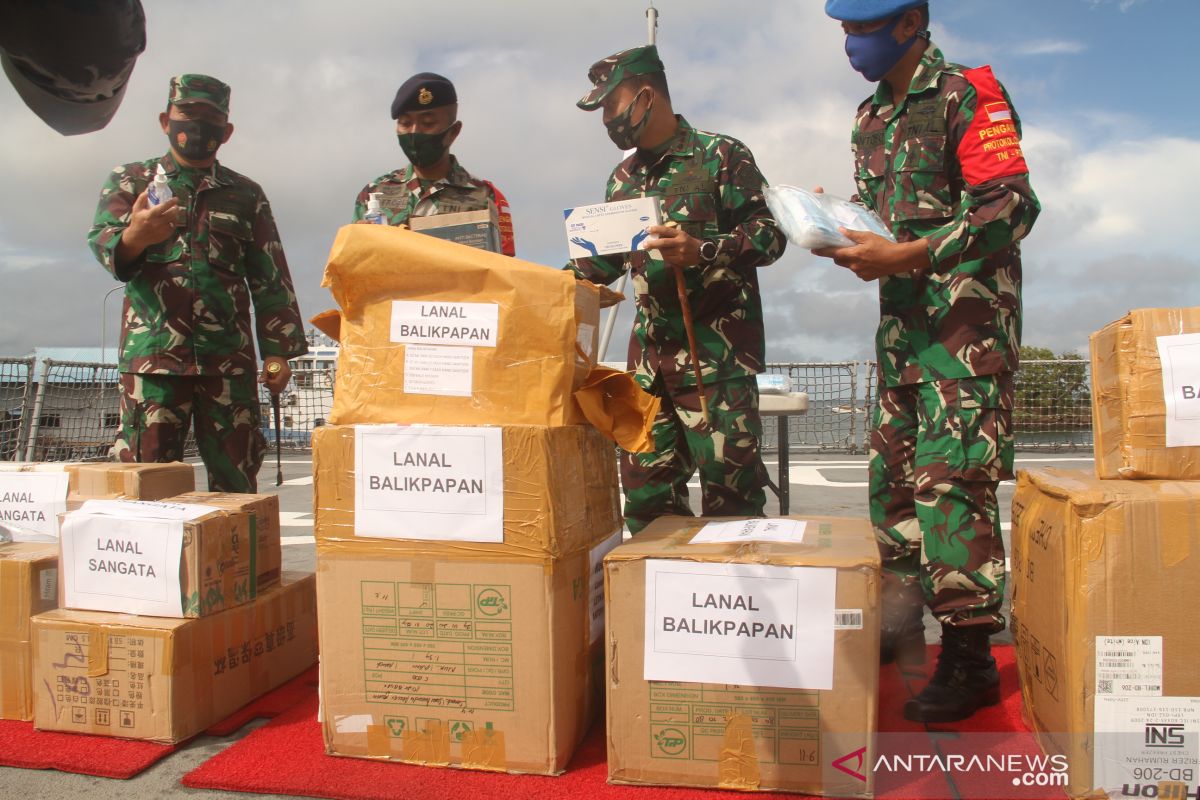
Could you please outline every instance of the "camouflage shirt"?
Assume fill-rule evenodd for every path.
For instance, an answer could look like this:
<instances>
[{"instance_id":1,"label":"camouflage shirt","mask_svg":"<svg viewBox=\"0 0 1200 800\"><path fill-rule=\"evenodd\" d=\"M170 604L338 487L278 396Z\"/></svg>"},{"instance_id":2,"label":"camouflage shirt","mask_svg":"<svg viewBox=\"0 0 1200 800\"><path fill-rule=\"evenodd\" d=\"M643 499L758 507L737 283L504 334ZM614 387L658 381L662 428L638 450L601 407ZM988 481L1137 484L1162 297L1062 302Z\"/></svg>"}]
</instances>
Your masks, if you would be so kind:
<instances>
[{"instance_id":1,"label":"camouflage shirt","mask_svg":"<svg viewBox=\"0 0 1200 800\"><path fill-rule=\"evenodd\" d=\"M1021 262L1018 242L1029 232L1040 210L1021 151L1019 120L1004 90L987 67L971 69L945 62L940 51L930 42L900 106L894 106L886 82L859 109L852 137L859 200L878 213L900 241L927 240L931 267L921 273L890 276L880 279L881 317L876 339L880 381L891 386L1012 371L1018 367L1021 305Z\"/></svg>"},{"instance_id":2,"label":"camouflage shirt","mask_svg":"<svg viewBox=\"0 0 1200 800\"><path fill-rule=\"evenodd\" d=\"M637 151L617 166L608 181L606 200L615 201L647 196L662 198L663 219L677 221L683 231L699 239L712 238L719 247L712 265L684 269L689 303L692 310L702 375L706 381L758 374L765 362L764 327L757 268L771 264L783 253L786 241L766 207L762 191L764 180L748 147L733 138L693 128L680 116L677 136L656 152ZM647 389L660 374L670 389L696 385L673 270L664 262L639 251L628 254L577 259L571 265L578 276L606 285L617 280L627 267L631 272L637 309L627 357L639 383Z\"/></svg>"},{"instance_id":3,"label":"camouflage shirt","mask_svg":"<svg viewBox=\"0 0 1200 800\"><path fill-rule=\"evenodd\" d=\"M290 358L307 353L303 323L271 209L261 187L249 179L216 163L209 169L181 168L169 152L164 158L118 166L104 183L95 219L88 236L89 245L102 265L126 285L119 364L121 372L190 375L237 375L257 372L250 312L252 303L260 355ZM118 266L115 251L137 196L147 188L160 162L168 175L169 185L186 217L173 237L147 248L138 260Z\"/></svg>"},{"instance_id":4,"label":"camouflage shirt","mask_svg":"<svg viewBox=\"0 0 1200 800\"><path fill-rule=\"evenodd\" d=\"M451 154L449 174L439 181L426 181L417 176L412 165L380 176L361 190L354 206L353 222L365 218L369 194L382 192L381 205L390 225L402 225L411 217L482 210L487 209L490 201L495 202L494 190L490 184L474 177L460 165L455 157Z\"/></svg>"}]
</instances>

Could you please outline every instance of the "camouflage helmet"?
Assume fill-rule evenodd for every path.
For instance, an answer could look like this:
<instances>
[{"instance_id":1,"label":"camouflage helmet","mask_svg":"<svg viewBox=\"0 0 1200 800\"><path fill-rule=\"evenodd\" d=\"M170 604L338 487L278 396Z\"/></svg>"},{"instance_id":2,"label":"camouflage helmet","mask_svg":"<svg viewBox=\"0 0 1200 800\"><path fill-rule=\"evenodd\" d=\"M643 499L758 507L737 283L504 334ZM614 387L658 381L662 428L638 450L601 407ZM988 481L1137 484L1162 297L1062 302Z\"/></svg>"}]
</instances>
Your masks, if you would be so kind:
<instances>
[{"instance_id":1,"label":"camouflage helmet","mask_svg":"<svg viewBox=\"0 0 1200 800\"><path fill-rule=\"evenodd\" d=\"M170 83L169 105L182 105L192 103L202 103L212 106L227 116L229 112L230 87L222 81L209 76L198 74L183 74L171 78Z\"/></svg>"},{"instance_id":2,"label":"camouflage helmet","mask_svg":"<svg viewBox=\"0 0 1200 800\"><path fill-rule=\"evenodd\" d=\"M646 45L616 53L593 64L589 70L588 77L594 85L592 89L576 103L579 108L588 111L597 109L605 98L625 79L635 76L664 72L664 67L655 45Z\"/></svg>"}]
</instances>

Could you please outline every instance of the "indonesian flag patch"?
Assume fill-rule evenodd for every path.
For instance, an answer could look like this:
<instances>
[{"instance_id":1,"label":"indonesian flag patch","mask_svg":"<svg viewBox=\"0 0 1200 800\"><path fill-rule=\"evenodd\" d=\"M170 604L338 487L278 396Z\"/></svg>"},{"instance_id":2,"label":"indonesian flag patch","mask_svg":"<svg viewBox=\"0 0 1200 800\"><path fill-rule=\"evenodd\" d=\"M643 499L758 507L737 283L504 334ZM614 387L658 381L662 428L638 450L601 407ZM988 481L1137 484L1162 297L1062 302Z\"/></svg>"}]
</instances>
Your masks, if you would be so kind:
<instances>
[{"instance_id":1,"label":"indonesian flag patch","mask_svg":"<svg viewBox=\"0 0 1200 800\"><path fill-rule=\"evenodd\" d=\"M1028 173L1028 168L1023 156L1019 133L1010 107L998 82L989 66L964 71L964 75L976 90L975 114L967 131L959 144L958 154L963 176L968 184L974 185L1004 177Z\"/></svg>"}]
</instances>

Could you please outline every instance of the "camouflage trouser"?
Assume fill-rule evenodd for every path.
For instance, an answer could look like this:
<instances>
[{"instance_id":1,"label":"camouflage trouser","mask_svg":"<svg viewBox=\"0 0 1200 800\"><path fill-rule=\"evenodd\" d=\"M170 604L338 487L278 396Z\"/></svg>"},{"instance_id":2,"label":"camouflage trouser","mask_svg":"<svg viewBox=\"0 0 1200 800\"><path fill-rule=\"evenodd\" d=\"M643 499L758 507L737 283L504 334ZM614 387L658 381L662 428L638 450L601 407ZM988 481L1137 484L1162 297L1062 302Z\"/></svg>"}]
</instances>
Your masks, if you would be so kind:
<instances>
[{"instance_id":1,"label":"camouflage trouser","mask_svg":"<svg viewBox=\"0 0 1200 800\"><path fill-rule=\"evenodd\" d=\"M873 419L869 476L870 512L882 556L885 615L895 617L909 611L918 615L922 601L944 626L986 625L995 633L1006 624L1001 609L1006 577L1004 547L1000 532L997 493L998 482L1012 478L1013 460L1012 428L1013 380L1011 373L881 388Z\"/></svg>"},{"instance_id":2,"label":"camouflage trouser","mask_svg":"<svg viewBox=\"0 0 1200 800\"><path fill-rule=\"evenodd\" d=\"M182 460L185 440L193 418L197 445L208 474L210 491L231 492L255 492L257 486L256 477L268 447L261 429L256 378L254 374L231 376L187 376L122 373L120 377L122 392L120 409L121 428L113 451L122 462L162 462Z\"/></svg>"},{"instance_id":3,"label":"camouflage trouser","mask_svg":"<svg viewBox=\"0 0 1200 800\"><path fill-rule=\"evenodd\" d=\"M658 516L671 515L693 516L688 500L687 482L699 467L703 516L762 516L765 503L765 471L759 449L762 427L758 406L758 388L754 376L718 381L704 387L711 421L707 425L700 413L699 393L694 387L671 394L659 379L650 390L662 399L660 411L652 426L653 453L622 453L621 472L626 501L624 511L629 531L637 533Z\"/></svg>"}]
</instances>

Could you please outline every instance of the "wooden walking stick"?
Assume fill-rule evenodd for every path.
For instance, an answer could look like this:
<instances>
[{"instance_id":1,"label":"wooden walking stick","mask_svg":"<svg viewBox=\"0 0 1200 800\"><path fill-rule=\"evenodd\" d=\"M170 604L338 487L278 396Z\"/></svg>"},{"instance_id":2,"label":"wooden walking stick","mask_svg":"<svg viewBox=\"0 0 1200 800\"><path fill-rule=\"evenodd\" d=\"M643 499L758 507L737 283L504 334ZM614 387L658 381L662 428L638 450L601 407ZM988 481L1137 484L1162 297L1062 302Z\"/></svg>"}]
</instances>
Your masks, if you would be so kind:
<instances>
[{"instance_id":1,"label":"wooden walking stick","mask_svg":"<svg viewBox=\"0 0 1200 800\"><path fill-rule=\"evenodd\" d=\"M702 378L697 346L693 316L687 294L683 268L669 263L664 261L674 274L678 297L680 304L689 350L689 356L691 360L696 381L702 417L707 423L709 419L708 406ZM678 228L678 222L671 220L664 223L666 227Z\"/></svg>"}]
</instances>

